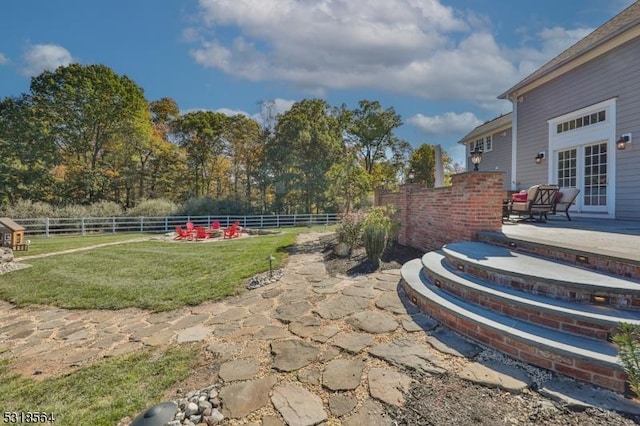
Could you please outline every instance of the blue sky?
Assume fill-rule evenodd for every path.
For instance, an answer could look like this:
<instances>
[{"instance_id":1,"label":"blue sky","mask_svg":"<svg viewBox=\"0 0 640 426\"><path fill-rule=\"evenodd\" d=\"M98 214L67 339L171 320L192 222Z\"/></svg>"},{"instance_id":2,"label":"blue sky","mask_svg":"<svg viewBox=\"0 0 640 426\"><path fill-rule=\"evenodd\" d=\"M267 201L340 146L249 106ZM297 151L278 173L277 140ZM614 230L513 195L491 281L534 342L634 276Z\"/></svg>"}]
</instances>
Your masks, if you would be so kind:
<instances>
[{"instance_id":1,"label":"blue sky","mask_svg":"<svg viewBox=\"0 0 640 426\"><path fill-rule=\"evenodd\" d=\"M379 100L385 108L393 106L406 123L396 133L416 147L423 143L440 144L455 160L464 164L464 151L456 142L474 127L512 109L509 103L495 97L631 4L630 0L202 0L112 0L103 2L82 0L19 0L0 3L0 98L29 92L30 77L70 62L103 64L135 80L150 101L166 96L175 99L183 112L203 109L257 116L260 101L275 100L279 112L285 111L294 101L320 96L333 105L355 108L360 99Z\"/></svg>"}]
</instances>

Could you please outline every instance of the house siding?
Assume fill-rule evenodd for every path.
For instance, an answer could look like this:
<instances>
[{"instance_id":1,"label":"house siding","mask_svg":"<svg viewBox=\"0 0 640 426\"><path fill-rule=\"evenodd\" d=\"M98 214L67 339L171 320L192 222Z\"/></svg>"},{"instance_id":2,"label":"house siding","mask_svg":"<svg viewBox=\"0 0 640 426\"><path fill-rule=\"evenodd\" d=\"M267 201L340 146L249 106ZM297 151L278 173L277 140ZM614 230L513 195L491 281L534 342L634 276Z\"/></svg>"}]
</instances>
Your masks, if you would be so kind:
<instances>
[{"instance_id":1,"label":"house siding","mask_svg":"<svg viewBox=\"0 0 640 426\"><path fill-rule=\"evenodd\" d=\"M624 133L633 133L634 142L624 151L616 151L616 218L621 219L640 220L640 175L637 171L637 166L640 162L640 75L635 70L640 69L640 39L635 39L575 69L569 73L555 79L523 95L524 99L518 106L517 189L525 189L532 185L548 181L549 153L542 164L535 164L534 159L538 152L548 150L548 120L612 98L617 98L616 137Z\"/></svg>"},{"instance_id":2,"label":"house siding","mask_svg":"<svg viewBox=\"0 0 640 426\"><path fill-rule=\"evenodd\" d=\"M504 189L509 191L511 183L511 166L512 162L511 155L512 128L508 129L492 134L492 150L483 154L481 163L478 168L483 171L489 171L504 172ZM467 146L467 164L471 166L470 170L474 167L471 163L468 144Z\"/></svg>"}]
</instances>

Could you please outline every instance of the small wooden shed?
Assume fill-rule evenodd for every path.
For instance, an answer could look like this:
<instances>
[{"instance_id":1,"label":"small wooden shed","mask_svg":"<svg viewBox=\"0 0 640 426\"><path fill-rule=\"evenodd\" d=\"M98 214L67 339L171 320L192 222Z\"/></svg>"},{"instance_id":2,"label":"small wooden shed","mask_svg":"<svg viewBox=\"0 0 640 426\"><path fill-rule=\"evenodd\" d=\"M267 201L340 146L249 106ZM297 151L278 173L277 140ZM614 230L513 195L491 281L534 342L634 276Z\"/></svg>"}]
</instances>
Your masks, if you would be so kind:
<instances>
[{"instance_id":1,"label":"small wooden shed","mask_svg":"<svg viewBox=\"0 0 640 426\"><path fill-rule=\"evenodd\" d=\"M10 247L15 251L28 250L28 245L25 240L24 236L25 228L9 218L3 217L5 218L0 218L0 239L2 247Z\"/></svg>"}]
</instances>

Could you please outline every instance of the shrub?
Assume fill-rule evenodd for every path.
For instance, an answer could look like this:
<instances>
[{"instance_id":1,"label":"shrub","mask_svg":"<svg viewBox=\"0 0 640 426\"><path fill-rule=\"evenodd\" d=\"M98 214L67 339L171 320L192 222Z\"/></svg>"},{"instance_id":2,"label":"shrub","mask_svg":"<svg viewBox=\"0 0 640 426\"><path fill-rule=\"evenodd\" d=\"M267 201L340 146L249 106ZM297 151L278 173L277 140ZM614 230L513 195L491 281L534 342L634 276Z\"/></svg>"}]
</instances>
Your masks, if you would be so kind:
<instances>
[{"instance_id":1,"label":"shrub","mask_svg":"<svg viewBox=\"0 0 640 426\"><path fill-rule=\"evenodd\" d=\"M242 202L233 200L225 199L220 200L209 197L201 197L199 198L192 198L185 203L180 212L181 215L201 216L210 215L239 215L246 214L246 210Z\"/></svg>"},{"instance_id":2,"label":"shrub","mask_svg":"<svg viewBox=\"0 0 640 426\"><path fill-rule=\"evenodd\" d=\"M375 207L370 209L363 222L363 228L370 226L378 226L384 229L386 234L385 236L386 240L385 247L387 247L397 240L397 235L400 229L400 222L394 219L395 211L392 207Z\"/></svg>"},{"instance_id":3,"label":"shrub","mask_svg":"<svg viewBox=\"0 0 640 426\"><path fill-rule=\"evenodd\" d=\"M363 234L363 239L364 245L368 259L372 261L376 268L379 266L380 258L384 251L387 245L387 238L388 232L386 227L382 224L378 223L374 223L364 227Z\"/></svg>"},{"instance_id":4,"label":"shrub","mask_svg":"<svg viewBox=\"0 0 640 426\"><path fill-rule=\"evenodd\" d=\"M178 210L178 206L170 200L164 199L150 199L148 200L143 200L134 207L128 210L127 211L127 215L134 216L161 217L174 215Z\"/></svg>"},{"instance_id":5,"label":"shrub","mask_svg":"<svg viewBox=\"0 0 640 426\"><path fill-rule=\"evenodd\" d=\"M75 204L65 205L67 206L56 207L54 213L53 211L52 217L61 218L70 218L85 217L89 217L89 210L87 206Z\"/></svg>"},{"instance_id":6,"label":"shrub","mask_svg":"<svg viewBox=\"0 0 640 426\"><path fill-rule=\"evenodd\" d=\"M5 207L2 212L3 216L14 218L37 218L52 217L54 209L51 205L43 202L33 202L29 200L19 200L12 205Z\"/></svg>"},{"instance_id":7,"label":"shrub","mask_svg":"<svg viewBox=\"0 0 640 426\"><path fill-rule=\"evenodd\" d=\"M364 216L362 212L353 212L345 215L337 226L336 231L339 244L340 243L346 244L349 248L351 250L361 243L362 238L363 222Z\"/></svg>"},{"instance_id":8,"label":"shrub","mask_svg":"<svg viewBox=\"0 0 640 426\"><path fill-rule=\"evenodd\" d=\"M123 209L121 205L115 202L111 201L104 201L104 200L92 204L87 206L85 210L88 217L108 217L121 216L123 213Z\"/></svg>"},{"instance_id":9,"label":"shrub","mask_svg":"<svg viewBox=\"0 0 640 426\"><path fill-rule=\"evenodd\" d=\"M620 332L612 337L612 341L618 348L618 355L622 365L629 378L630 388L636 395L640 396L640 347L639 343L640 339L640 325L634 325L627 323L621 323L619 326Z\"/></svg>"}]
</instances>

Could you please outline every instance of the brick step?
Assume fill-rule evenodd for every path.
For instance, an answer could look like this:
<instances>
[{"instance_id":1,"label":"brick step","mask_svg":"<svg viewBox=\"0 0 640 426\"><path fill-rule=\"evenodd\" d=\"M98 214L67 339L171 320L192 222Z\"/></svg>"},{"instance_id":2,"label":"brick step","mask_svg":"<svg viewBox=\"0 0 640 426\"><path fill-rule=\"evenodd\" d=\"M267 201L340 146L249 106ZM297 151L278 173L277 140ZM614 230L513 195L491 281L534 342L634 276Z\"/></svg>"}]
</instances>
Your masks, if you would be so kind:
<instances>
[{"instance_id":1,"label":"brick step","mask_svg":"<svg viewBox=\"0 0 640 426\"><path fill-rule=\"evenodd\" d=\"M620 321L640 325L640 311L622 310L607 306L601 306L562 300L524 292L512 288L494 284L468 274L460 272L448 264L442 250L426 253L421 259L427 278L439 288L462 299L490 310L528 322L567 333L608 341L611 335L617 331Z\"/></svg>"},{"instance_id":2,"label":"brick step","mask_svg":"<svg viewBox=\"0 0 640 426\"><path fill-rule=\"evenodd\" d=\"M613 344L606 342L556 331L506 316L462 300L438 288L426 277L421 259L414 259L404 264L401 270L403 287L412 301L422 310L448 327L469 338L524 362L621 393L625 393L627 376L618 362L616 349Z\"/></svg>"},{"instance_id":3,"label":"brick step","mask_svg":"<svg viewBox=\"0 0 640 426\"><path fill-rule=\"evenodd\" d=\"M640 310L640 282L553 261L540 257L511 250L507 248L479 242L459 242L445 245L442 250L448 262L460 271L499 285L515 288L528 293L541 295L564 300L612 306L619 309L631 309Z\"/></svg>"},{"instance_id":4,"label":"brick step","mask_svg":"<svg viewBox=\"0 0 640 426\"><path fill-rule=\"evenodd\" d=\"M477 240L483 242L508 248L514 251L532 254L556 260L566 264L574 265L582 268L594 270L618 276L632 279L640 282L640 262L636 259L626 258L616 255L607 249L587 251L576 246L570 247L557 246L546 242L511 237L499 232L483 231L477 233Z\"/></svg>"}]
</instances>

